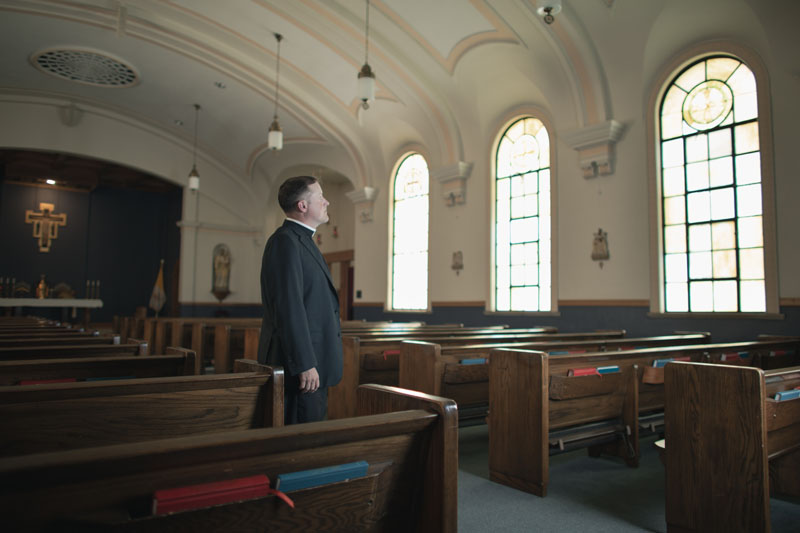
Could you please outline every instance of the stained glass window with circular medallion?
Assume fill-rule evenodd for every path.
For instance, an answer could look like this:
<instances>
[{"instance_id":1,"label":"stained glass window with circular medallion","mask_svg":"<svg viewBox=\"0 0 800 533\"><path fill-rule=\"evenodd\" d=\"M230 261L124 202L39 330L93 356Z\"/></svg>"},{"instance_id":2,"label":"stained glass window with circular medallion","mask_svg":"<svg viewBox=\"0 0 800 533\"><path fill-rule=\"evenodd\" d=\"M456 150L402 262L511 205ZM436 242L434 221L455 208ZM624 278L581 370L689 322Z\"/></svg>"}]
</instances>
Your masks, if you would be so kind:
<instances>
[{"instance_id":1,"label":"stained glass window with circular medallion","mask_svg":"<svg viewBox=\"0 0 800 533\"><path fill-rule=\"evenodd\" d=\"M761 167L756 82L752 71L737 58L720 56L701 59L680 72L665 91L660 110L661 211L664 311L670 312L766 312L766 294L761 192Z\"/></svg>"}]
</instances>

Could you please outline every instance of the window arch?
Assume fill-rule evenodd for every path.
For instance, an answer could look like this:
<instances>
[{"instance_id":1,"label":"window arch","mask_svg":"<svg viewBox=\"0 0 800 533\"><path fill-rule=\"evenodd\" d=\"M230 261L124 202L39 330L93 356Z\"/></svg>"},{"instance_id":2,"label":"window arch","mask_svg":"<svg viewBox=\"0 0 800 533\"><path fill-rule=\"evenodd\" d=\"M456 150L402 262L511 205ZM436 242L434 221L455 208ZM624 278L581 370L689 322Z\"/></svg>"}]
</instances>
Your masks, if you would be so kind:
<instances>
[{"instance_id":1,"label":"window arch","mask_svg":"<svg viewBox=\"0 0 800 533\"><path fill-rule=\"evenodd\" d=\"M752 68L738 57L718 53L697 58L671 77L655 110L657 119L655 148L658 159L658 177L659 311L669 313L763 313L777 310L774 267L774 241L768 230L772 226L771 173L763 171L764 147L768 143L760 114L763 102L757 90L761 84Z\"/></svg>"},{"instance_id":2,"label":"window arch","mask_svg":"<svg viewBox=\"0 0 800 533\"><path fill-rule=\"evenodd\" d=\"M391 224L391 261L389 310L428 310L428 244L429 222L429 174L427 164L423 156L417 153L412 153L404 157L398 165L394 178Z\"/></svg>"},{"instance_id":3,"label":"window arch","mask_svg":"<svg viewBox=\"0 0 800 533\"><path fill-rule=\"evenodd\" d=\"M513 122L501 136L495 156L493 223L493 310L498 311L552 311L552 273L550 137L544 123L537 118L526 117Z\"/></svg>"}]
</instances>

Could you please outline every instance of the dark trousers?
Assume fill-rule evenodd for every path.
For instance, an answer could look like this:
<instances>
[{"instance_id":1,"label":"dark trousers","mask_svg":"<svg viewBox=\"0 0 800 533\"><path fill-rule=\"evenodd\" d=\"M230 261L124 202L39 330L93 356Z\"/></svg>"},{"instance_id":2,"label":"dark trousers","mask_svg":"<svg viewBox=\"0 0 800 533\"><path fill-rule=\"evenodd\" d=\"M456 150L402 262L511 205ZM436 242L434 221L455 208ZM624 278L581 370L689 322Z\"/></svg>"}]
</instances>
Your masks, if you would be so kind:
<instances>
[{"instance_id":1,"label":"dark trousers","mask_svg":"<svg viewBox=\"0 0 800 533\"><path fill-rule=\"evenodd\" d=\"M327 388L320 388L312 393L301 393L295 389L285 391L284 415L285 425L287 425L325 420L327 415Z\"/></svg>"}]
</instances>

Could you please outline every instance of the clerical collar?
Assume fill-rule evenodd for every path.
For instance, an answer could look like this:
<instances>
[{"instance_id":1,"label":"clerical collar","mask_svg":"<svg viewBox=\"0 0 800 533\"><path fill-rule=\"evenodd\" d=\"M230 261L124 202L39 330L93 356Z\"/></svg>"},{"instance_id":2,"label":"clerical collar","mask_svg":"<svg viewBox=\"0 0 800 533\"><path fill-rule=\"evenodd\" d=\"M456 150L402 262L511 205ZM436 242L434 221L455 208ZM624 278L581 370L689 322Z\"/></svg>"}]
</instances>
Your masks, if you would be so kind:
<instances>
[{"instance_id":1,"label":"clerical collar","mask_svg":"<svg viewBox=\"0 0 800 533\"><path fill-rule=\"evenodd\" d=\"M312 237L316 230L316 229L309 226L295 219L294 219L287 217L286 220L293 222L312 231Z\"/></svg>"}]
</instances>

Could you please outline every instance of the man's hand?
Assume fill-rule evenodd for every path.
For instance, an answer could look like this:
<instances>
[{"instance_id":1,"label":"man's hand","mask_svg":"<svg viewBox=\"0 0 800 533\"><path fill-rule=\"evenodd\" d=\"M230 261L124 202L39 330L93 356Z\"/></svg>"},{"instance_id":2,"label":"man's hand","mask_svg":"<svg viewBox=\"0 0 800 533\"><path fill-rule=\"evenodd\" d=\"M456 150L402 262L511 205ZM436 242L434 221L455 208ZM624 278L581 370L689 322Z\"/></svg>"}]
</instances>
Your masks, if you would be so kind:
<instances>
[{"instance_id":1,"label":"man's hand","mask_svg":"<svg viewBox=\"0 0 800 533\"><path fill-rule=\"evenodd\" d=\"M315 367L310 368L310 369L299 374L299 389L301 393L311 393L316 391L319 387L320 381L318 373Z\"/></svg>"}]
</instances>

